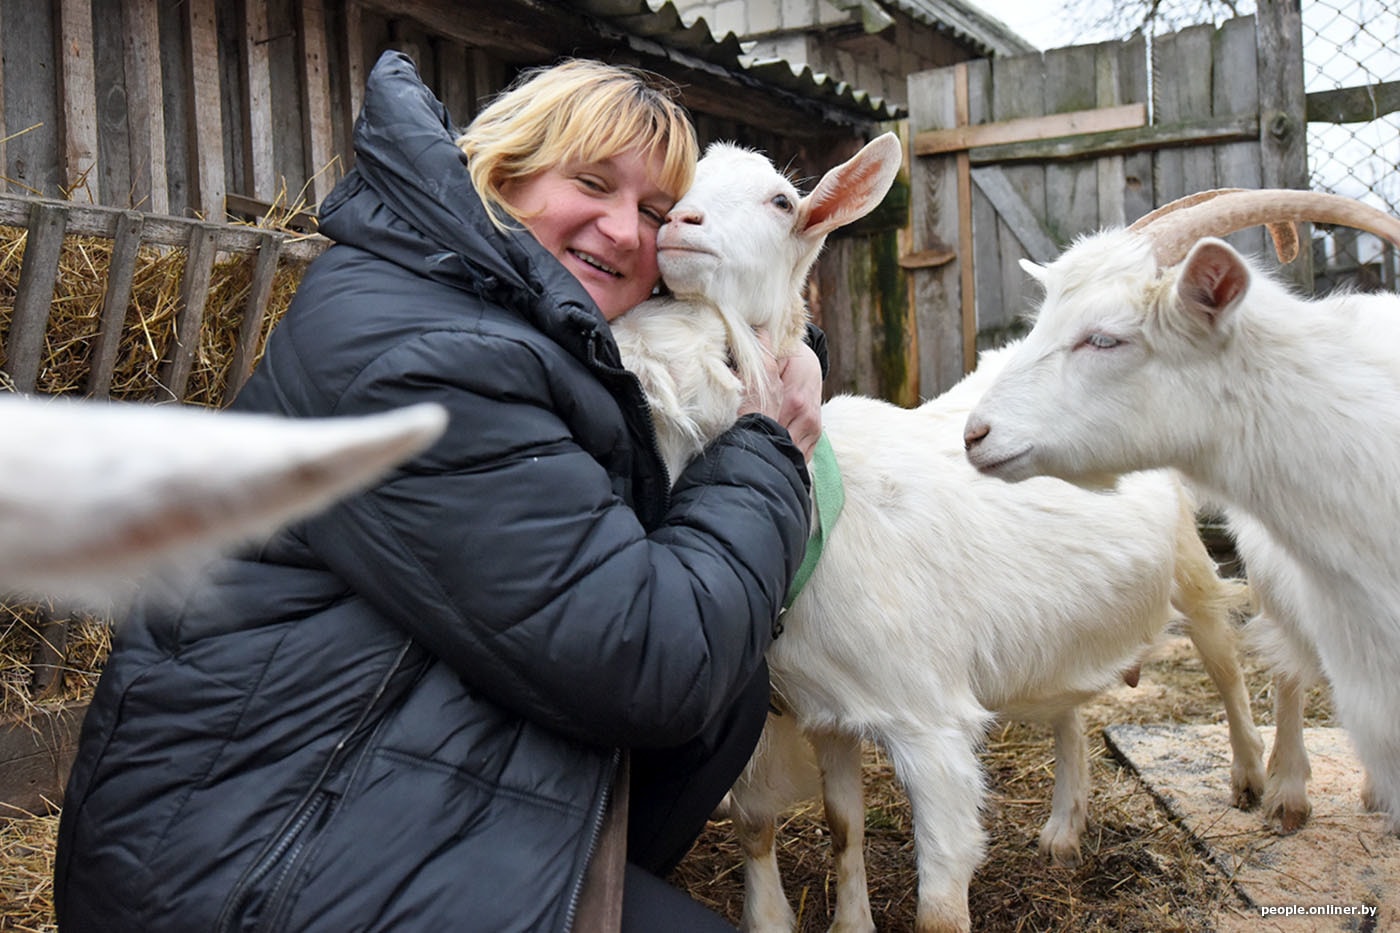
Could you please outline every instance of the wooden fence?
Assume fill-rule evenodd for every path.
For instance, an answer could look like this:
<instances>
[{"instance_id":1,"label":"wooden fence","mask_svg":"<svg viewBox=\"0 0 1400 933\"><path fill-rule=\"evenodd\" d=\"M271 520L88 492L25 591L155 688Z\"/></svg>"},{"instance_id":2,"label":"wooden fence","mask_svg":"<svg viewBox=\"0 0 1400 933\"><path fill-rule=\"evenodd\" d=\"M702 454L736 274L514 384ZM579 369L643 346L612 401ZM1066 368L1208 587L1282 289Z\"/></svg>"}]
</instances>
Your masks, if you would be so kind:
<instances>
[{"instance_id":1,"label":"wooden fence","mask_svg":"<svg viewBox=\"0 0 1400 933\"><path fill-rule=\"evenodd\" d=\"M24 244L12 309L0 318L0 373L9 389L28 393L44 387L44 366L53 349L51 320L65 239L79 238L111 241L95 331L86 338L87 376L75 390L94 399L110 397L120 348L140 323L130 319L129 308L140 256L159 251L179 273L180 289L173 337L142 397L152 401L186 402L201 345L201 332L214 325L206 316L212 275L217 263L243 256L252 266L247 292L237 313L235 348L218 395L207 403L226 404L248 378L261 352L275 279L295 264L305 264L326 248L327 239L247 226L206 222L46 199L0 194L0 228L8 228L2 241ZM34 813L58 799L83 709L39 710L21 725L0 724L0 804ZM60 695L67 666L70 618L41 605L7 607L13 617L32 630L33 647L27 691L31 700Z\"/></svg>"},{"instance_id":2,"label":"wooden fence","mask_svg":"<svg viewBox=\"0 0 1400 933\"><path fill-rule=\"evenodd\" d=\"M1188 29L1152 41L1138 40L1066 48L1015 58L973 62L910 77L912 230L905 262L911 270L920 393L928 397L949 387L974 365L977 350L1019 332L1038 294L1019 260L1049 261L1079 234L1126 222L1184 194L1217 187L1307 187L1300 21L1294 4L1261 4L1261 14ZM1265 254L1263 233L1250 230L1230 238L1242 249ZM1287 270L1301 282L1311 283L1311 255L1307 253Z\"/></svg>"}]
</instances>

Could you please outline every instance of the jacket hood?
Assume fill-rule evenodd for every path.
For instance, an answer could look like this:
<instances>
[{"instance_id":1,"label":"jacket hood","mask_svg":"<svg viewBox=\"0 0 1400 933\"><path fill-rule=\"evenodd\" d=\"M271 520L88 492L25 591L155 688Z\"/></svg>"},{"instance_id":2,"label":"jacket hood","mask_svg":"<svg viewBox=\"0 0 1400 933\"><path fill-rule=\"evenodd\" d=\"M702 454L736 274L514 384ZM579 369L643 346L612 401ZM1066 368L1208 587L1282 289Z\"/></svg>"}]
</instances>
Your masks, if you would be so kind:
<instances>
[{"instance_id":1,"label":"jacket hood","mask_svg":"<svg viewBox=\"0 0 1400 933\"><path fill-rule=\"evenodd\" d=\"M333 240L361 248L434 280L444 282L515 309L564 345L576 344L580 334L590 341L602 336L604 362L621 366L607 323L582 285L525 230L503 232L492 224L465 168L465 157L455 144L451 119L445 107L422 81L411 58L390 50L381 56L368 78L363 107L354 130L355 166L324 200L320 208L320 230Z\"/></svg>"}]
</instances>

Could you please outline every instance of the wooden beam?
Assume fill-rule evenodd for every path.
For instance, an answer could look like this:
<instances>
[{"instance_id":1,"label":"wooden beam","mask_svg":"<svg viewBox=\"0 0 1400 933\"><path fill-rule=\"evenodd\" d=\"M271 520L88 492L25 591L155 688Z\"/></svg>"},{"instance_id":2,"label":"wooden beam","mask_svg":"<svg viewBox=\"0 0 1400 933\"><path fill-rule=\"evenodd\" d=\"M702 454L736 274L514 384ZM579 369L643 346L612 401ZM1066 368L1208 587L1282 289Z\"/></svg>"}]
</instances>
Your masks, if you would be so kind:
<instances>
[{"instance_id":1,"label":"wooden beam","mask_svg":"<svg viewBox=\"0 0 1400 933\"><path fill-rule=\"evenodd\" d=\"M39 206L60 213L66 233L78 236L96 236L114 238L118 232L120 218L126 213L123 209L11 194L0 194L0 225L33 226L32 213ZM216 248L219 252L244 254L258 251L258 236L265 231L244 225L221 223L204 224L194 219L147 214L142 229L142 243L185 248L191 240L193 227L207 226L212 229ZM283 240L280 255L285 258L308 262L321 254L331 242L321 235L297 236L276 232Z\"/></svg>"},{"instance_id":2,"label":"wooden beam","mask_svg":"<svg viewBox=\"0 0 1400 933\"><path fill-rule=\"evenodd\" d=\"M992 205L999 217L1021 245L1031 259L1039 263L1047 263L1054 260L1062 250L1045 231L1035 214L1006 177L1006 173L995 167L978 167L971 174L972 180Z\"/></svg>"},{"instance_id":3,"label":"wooden beam","mask_svg":"<svg viewBox=\"0 0 1400 933\"><path fill-rule=\"evenodd\" d=\"M916 155L933 155L967 150L977 146L998 145L1138 128L1147 125L1146 105L1141 102L1123 105L1019 119L996 123L921 132L914 137L913 150Z\"/></svg>"}]
</instances>

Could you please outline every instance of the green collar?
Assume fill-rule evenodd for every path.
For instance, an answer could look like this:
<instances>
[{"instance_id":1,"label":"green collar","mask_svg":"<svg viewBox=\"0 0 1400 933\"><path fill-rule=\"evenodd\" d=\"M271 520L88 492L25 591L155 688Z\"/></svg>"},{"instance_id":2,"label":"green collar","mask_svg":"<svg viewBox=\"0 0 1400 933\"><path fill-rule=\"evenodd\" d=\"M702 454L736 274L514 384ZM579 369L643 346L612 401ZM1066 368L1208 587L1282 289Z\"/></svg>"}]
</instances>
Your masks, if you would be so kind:
<instances>
[{"instance_id":1,"label":"green collar","mask_svg":"<svg viewBox=\"0 0 1400 933\"><path fill-rule=\"evenodd\" d=\"M827 436L823 431L815 447L810 468L816 512L816 524L810 537L801 563L789 589L783 609L790 608L810 578L822 553L825 542L835 525L844 505L845 497L841 473Z\"/></svg>"}]
</instances>

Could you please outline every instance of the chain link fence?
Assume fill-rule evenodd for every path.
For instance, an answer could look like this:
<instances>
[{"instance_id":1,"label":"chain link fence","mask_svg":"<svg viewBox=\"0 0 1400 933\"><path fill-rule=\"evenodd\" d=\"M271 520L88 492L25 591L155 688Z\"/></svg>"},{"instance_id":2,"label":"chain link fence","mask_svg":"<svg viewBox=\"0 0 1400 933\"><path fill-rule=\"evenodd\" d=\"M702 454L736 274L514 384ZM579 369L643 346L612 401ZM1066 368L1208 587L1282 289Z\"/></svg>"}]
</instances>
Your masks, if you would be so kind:
<instances>
[{"instance_id":1,"label":"chain link fence","mask_svg":"<svg viewBox=\"0 0 1400 933\"><path fill-rule=\"evenodd\" d=\"M1347 195L1400 217L1400 42L1400 5L1392 0L1306 0L1301 4L1305 87L1309 97L1307 141L1311 189ZM1396 289L1396 250L1374 237L1341 229L1317 232L1313 241L1317 292L1342 284L1363 290Z\"/></svg>"}]
</instances>

